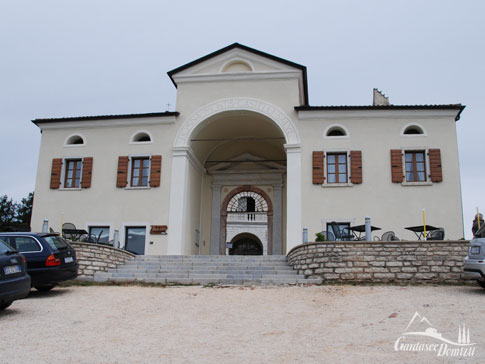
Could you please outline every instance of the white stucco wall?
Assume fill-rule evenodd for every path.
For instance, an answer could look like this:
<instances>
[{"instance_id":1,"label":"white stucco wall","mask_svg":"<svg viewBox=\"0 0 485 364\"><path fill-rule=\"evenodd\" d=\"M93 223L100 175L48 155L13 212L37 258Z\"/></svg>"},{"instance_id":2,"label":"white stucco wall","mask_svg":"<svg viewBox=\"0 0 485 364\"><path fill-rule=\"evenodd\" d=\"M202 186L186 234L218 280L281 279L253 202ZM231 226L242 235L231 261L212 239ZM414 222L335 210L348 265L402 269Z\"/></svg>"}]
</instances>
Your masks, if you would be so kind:
<instances>
[{"instance_id":1,"label":"white stucco wall","mask_svg":"<svg viewBox=\"0 0 485 364\"><path fill-rule=\"evenodd\" d=\"M382 117L374 114L366 117L364 112L360 116L350 115L344 117L329 112L311 112L303 113L305 118L297 124L302 138L303 217L304 224L308 227L311 240L316 232L326 229L325 223L334 220L348 221L355 225L364 224L365 216L371 216L373 225L383 228L375 236L392 229L400 239L415 239L415 234L403 228L423 224L422 209L426 208L426 224L445 228L446 238L453 239L463 238L462 212L457 147L454 115L437 115L432 111L417 112L410 111ZM408 185L391 182L390 149L424 150L438 147L441 151L443 182L420 185ZM363 174L363 184L348 187L331 187L312 184L312 151L349 151L358 150L362 151ZM324 138L324 131L332 124L344 125L349 133L348 138ZM422 126L426 130L426 135L401 135L402 128L410 123ZM306 119L311 114L315 115L315 119Z\"/></svg>"},{"instance_id":2,"label":"white stucco wall","mask_svg":"<svg viewBox=\"0 0 485 364\"><path fill-rule=\"evenodd\" d=\"M168 225L169 186L171 166L171 145L175 131L175 124L146 125L153 119L132 119L132 125L124 126L96 126L101 123L90 122L90 127L71 128L72 122L55 125L56 129L45 128L42 133L38 172L36 180L35 197L32 219L32 230L41 232L43 219L49 219L49 226L60 232L62 223L71 221L77 228L88 230L88 225L110 225L110 239L113 238L114 229L120 230L121 243L124 243L124 226L147 225ZM161 187L142 189L116 188L118 157L133 155L162 155ZM93 157L93 166L91 188L75 190L71 189L49 189L52 158L72 158L74 157ZM167 249L167 235L149 235L149 227L147 233L146 252L150 254L164 254ZM152 144L130 144L131 137L139 130L147 130L152 136ZM85 140L85 146L64 146L64 142L68 136L74 134L82 134Z\"/></svg>"}]
</instances>

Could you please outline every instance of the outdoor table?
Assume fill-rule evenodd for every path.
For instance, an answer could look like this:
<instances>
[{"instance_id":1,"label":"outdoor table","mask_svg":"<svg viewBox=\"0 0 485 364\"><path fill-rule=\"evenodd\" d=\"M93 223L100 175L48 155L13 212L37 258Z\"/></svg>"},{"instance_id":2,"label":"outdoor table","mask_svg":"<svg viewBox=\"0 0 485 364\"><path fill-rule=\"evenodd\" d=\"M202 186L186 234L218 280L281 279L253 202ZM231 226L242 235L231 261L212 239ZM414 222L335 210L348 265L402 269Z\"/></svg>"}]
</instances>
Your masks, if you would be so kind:
<instances>
[{"instance_id":1,"label":"outdoor table","mask_svg":"<svg viewBox=\"0 0 485 364\"><path fill-rule=\"evenodd\" d=\"M80 239L82 235L88 234L89 233L85 230L79 229L62 229L63 238L64 236L65 238L67 234L68 235L74 240L78 240Z\"/></svg>"},{"instance_id":2,"label":"outdoor table","mask_svg":"<svg viewBox=\"0 0 485 364\"><path fill-rule=\"evenodd\" d=\"M351 230L356 238L356 240L362 240L365 238L362 238L362 233L365 233L365 224L363 225L358 225L350 227L349 230ZM373 226L371 226L371 231L381 230L381 228Z\"/></svg>"},{"instance_id":3,"label":"outdoor table","mask_svg":"<svg viewBox=\"0 0 485 364\"><path fill-rule=\"evenodd\" d=\"M418 240L422 240L422 239L426 240L430 232L435 230L439 230L439 228L430 225L426 225L426 236L424 233L424 225L421 225L417 226L405 227L406 231L407 230L413 231L418 238Z\"/></svg>"}]
</instances>

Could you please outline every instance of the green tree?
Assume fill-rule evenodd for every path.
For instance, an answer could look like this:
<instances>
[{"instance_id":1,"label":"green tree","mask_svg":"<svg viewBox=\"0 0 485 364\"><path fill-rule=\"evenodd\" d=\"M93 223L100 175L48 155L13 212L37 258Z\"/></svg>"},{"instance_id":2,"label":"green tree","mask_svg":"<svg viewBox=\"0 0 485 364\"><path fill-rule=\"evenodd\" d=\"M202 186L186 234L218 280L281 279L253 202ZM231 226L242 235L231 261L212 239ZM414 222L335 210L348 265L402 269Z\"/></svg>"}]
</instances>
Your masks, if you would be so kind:
<instances>
[{"instance_id":1,"label":"green tree","mask_svg":"<svg viewBox=\"0 0 485 364\"><path fill-rule=\"evenodd\" d=\"M13 202L11 198L9 199L7 195L0 196L0 231L5 231L6 229L14 224L16 216L17 204Z\"/></svg>"},{"instance_id":2,"label":"green tree","mask_svg":"<svg viewBox=\"0 0 485 364\"><path fill-rule=\"evenodd\" d=\"M21 203L18 205L16 215L16 220L21 224L26 224L30 225L32 210L34 194L33 192L30 192L26 198L22 198Z\"/></svg>"}]
</instances>

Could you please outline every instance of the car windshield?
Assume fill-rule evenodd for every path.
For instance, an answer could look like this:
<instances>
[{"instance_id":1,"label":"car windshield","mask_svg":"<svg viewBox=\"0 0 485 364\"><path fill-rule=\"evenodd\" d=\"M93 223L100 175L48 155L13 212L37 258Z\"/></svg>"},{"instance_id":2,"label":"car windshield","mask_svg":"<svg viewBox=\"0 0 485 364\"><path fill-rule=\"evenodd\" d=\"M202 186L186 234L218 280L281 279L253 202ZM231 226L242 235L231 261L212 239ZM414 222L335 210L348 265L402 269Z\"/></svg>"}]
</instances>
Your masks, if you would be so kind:
<instances>
[{"instance_id":1,"label":"car windshield","mask_svg":"<svg viewBox=\"0 0 485 364\"><path fill-rule=\"evenodd\" d=\"M11 246L4 241L0 239L0 252L1 254L5 254L7 252L12 251L16 251Z\"/></svg>"},{"instance_id":2,"label":"car windshield","mask_svg":"<svg viewBox=\"0 0 485 364\"><path fill-rule=\"evenodd\" d=\"M61 238L57 236L45 236L44 238L50 246L51 248L56 249L63 249L68 247L67 243Z\"/></svg>"}]
</instances>

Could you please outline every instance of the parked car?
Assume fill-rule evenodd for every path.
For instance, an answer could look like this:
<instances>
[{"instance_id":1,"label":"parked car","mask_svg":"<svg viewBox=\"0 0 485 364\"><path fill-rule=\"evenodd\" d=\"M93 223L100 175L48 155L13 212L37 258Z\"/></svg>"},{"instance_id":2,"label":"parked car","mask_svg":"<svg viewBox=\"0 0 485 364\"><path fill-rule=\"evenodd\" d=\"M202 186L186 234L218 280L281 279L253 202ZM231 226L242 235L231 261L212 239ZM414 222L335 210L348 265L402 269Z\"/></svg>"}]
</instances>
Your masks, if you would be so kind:
<instances>
[{"instance_id":1,"label":"parked car","mask_svg":"<svg viewBox=\"0 0 485 364\"><path fill-rule=\"evenodd\" d=\"M22 299L28 295L31 287L31 279L27 272L26 261L24 256L22 255L12 247L0 239L0 310L3 310L11 305L14 300Z\"/></svg>"},{"instance_id":2,"label":"parked car","mask_svg":"<svg viewBox=\"0 0 485 364\"><path fill-rule=\"evenodd\" d=\"M73 279L77 277L78 271L78 265L75 250L69 245L67 241L55 233L25 233L18 232L14 233L0 233L0 239L6 242L26 257L27 267L28 272L31 277L31 285L40 291L47 291L56 286L59 282Z\"/></svg>"},{"instance_id":3,"label":"parked car","mask_svg":"<svg viewBox=\"0 0 485 364\"><path fill-rule=\"evenodd\" d=\"M466 277L474 278L481 287L485 289L485 224L475 233L474 238L470 241L468 254L464 261L464 272Z\"/></svg>"}]
</instances>

